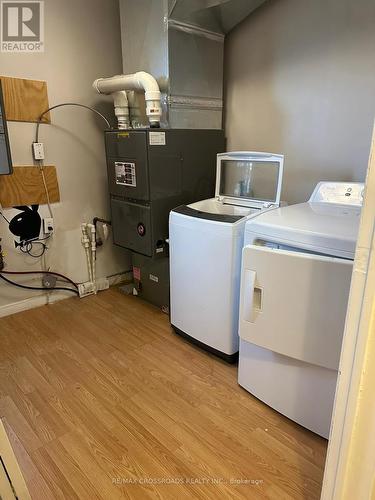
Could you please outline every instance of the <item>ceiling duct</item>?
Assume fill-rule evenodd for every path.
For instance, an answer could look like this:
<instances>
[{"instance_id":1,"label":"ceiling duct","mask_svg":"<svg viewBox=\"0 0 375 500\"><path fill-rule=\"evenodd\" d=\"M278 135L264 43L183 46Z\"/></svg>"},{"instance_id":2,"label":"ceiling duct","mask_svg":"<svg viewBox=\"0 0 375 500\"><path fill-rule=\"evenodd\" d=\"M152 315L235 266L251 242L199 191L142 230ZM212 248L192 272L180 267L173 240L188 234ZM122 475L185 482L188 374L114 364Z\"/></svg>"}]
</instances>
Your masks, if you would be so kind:
<instances>
[{"instance_id":1,"label":"ceiling duct","mask_svg":"<svg viewBox=\"0 0 375 500\"><path fill-rule=\"evenodd\" d=\"M123 67L124 74L146 71L155 77L162 93L163 116L162 125L174 128L222 128L223 94L223 64L225 35L266 0L120 0ZM139 117L136 126L146 125L147 121ZM143 117L138 108L142 106L142 102L138 99L137 116Z\"/></svg>"}]
</instances>

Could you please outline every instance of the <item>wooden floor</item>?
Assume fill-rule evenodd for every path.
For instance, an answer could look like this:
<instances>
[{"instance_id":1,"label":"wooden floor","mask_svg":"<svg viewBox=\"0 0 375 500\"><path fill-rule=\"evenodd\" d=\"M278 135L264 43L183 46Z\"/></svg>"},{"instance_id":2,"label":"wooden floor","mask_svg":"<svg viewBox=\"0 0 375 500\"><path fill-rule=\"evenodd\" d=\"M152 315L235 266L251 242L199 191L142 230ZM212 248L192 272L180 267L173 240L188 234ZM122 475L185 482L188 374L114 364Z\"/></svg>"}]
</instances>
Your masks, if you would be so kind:
<instances>
[{"instance_id":1,"label":"wooden floor","mask_svg":"<svg viewBox=\"0 0 375 500\"><path fill-rule=\"evenodd\" d=\"M236 369L191 345L171 332L167 316L136 298L123 296L115 288L84 300L72 299L0 319L0 412L33 499L173 499L319 499L326 449L326 441L303 429L264 405L237 385Z\"/></svg>"}]
</instances>

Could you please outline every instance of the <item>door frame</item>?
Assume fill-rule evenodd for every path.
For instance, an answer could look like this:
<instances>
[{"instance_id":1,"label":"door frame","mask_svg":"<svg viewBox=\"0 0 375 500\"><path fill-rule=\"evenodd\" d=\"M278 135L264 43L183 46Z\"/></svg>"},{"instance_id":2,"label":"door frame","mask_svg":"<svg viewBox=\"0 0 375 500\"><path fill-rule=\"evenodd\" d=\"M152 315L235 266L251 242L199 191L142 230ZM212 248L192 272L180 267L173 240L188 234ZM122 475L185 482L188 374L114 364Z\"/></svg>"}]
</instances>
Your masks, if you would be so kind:
<instances>
[{"instance_id":1,"label":"door frame","mask_svg":"<svg viewBox=\"0 0 375 500\"><path fill-rule=\"evenodd\" d=\"M0 498L4 498L4 500L12 499L27 500L32 500L27 487L27 486L11 444L2 418L0 420L0 456L2 463L0 463L1 470L0 487Z\"/></svg>"},{"instance_id":2,"label":"door frame","mask_svg":"<svg viewBox=\"0 0 375 500\"><path fill-rule=\"evenodd\" d=\"M375 379L375 224L375 128L374 126L364 200L356 252L339 370L339 374L326 463L321 498L323 500L340 500L352 498L370 499L375 497L375 446L375 394L372 383Z\"/></svg>"}]
</instances>

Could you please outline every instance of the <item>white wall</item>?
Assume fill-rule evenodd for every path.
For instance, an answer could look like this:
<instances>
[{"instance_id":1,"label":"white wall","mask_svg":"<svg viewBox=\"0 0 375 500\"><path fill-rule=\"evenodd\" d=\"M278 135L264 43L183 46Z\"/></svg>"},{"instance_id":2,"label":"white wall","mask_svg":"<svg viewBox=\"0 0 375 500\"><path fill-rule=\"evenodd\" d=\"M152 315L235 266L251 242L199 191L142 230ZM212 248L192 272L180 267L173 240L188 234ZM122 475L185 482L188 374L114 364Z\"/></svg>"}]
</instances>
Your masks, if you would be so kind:
<instances>
[{"instance_id":1,"label":"white wall","mask_svg":"<svg viewBox=\"0 0 375 500\"><path fill-rule=\"evenodd\" d=\"M68 101L73 101L96 106L113 118L112 106L107 98L96 95L91 86L94 78L122 73L122 65L118 0L47 0L45 4L45 52L41 54L10 54L0 53L0 71L2 75L47 80L50 105ZM46 151L46 164L56 164L60 184L61 202L53 206L56 232L47 260L52 269L67 274L77 281L87 281L87 275L84 253L80 243L80 222L91 221L94 216L109 217L104 141L102 131L105 125L88 111L72 108L63 108L52 112L53 126L41 125L40 138L44 142ZM35 132L35 124L10 122L9 128L14 165L32 164L31 147ZM109 243L98 253L98 276L107 276L130 268L128 254ZM26 258L14 249L13 240L4 221L0 221L0 235L6 256L7 269L29 270L41 268L41 262ZM0 307L35 295L35 292L23 292L0 282ZM17 212L5 210L5 215L10 217ZM42 214L48 213L43 206Z\"/></svg>"},{"instance_id":2,"label":"white wall","mask_svg":"<svg viewBox=\"0 0 375 500\"><path fill-rule=\"evenodd\" d=\"M375 0L269 0L227 36L225 60L226 84L226 129L229 149L269 151L286 154L283 198L290 202L305 201L319 180L364 181L367 165L375 107Z\"/></svg>"}]
</instances>

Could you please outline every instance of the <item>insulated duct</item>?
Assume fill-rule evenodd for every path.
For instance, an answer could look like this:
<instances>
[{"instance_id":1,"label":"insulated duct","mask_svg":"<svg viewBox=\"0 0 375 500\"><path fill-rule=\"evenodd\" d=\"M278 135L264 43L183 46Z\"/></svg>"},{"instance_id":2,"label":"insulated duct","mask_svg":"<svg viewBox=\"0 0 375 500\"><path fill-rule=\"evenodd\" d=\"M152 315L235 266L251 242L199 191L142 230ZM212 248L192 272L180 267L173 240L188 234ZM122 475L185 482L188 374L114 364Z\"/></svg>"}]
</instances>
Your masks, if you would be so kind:
<instances>
[{"instance_id":1,"label":"insulated duct","mask_svg":"<svg viewBox=\"0 0 375 500\"><path fill-rule=\"evenodd\" d=\"M123 63L123 73L134 73L142 69L154 76L162 93L161 100L163 113L161 118L162 126L174 128L222 128L223 96L223 64L225 35L266 0L119 0L120 9ZM133 126L148 126L146 116L141 116L142 98L137 92L131 97L130 114L134 107L138 116L132 122Z\"/></svg>"}]
</instances>

